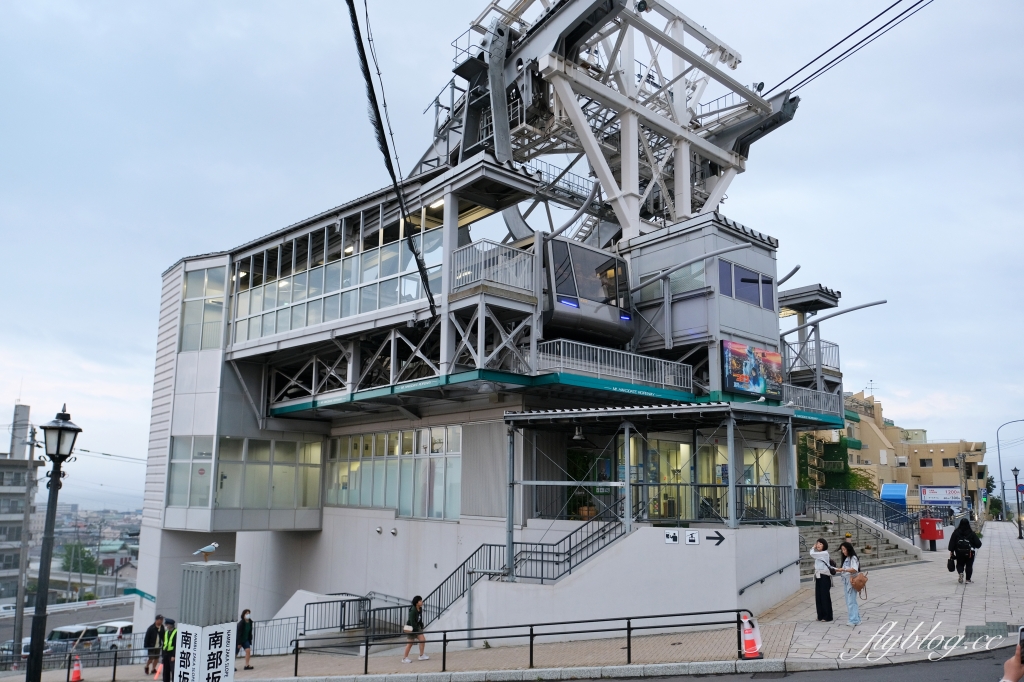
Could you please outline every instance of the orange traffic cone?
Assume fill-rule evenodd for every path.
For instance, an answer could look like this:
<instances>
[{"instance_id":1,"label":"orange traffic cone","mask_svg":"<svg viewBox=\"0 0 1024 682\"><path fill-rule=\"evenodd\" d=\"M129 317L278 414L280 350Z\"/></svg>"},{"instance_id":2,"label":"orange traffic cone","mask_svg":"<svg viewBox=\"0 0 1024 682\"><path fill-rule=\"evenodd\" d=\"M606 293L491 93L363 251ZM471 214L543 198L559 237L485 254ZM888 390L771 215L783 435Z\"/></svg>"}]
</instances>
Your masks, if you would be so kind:
<instances>
[{"instance_id":1,"label":"orange traffic cone","mask_svg":"<svg viewBox=\"0 0 1024 682\"><path fill-rule=\"evenodd\" d=\"M747 615L742 615L743 627L743 659L747 660L764 658L759 651L755 639L753 628Z\"/></svg>"},{"instance_id":2,"label":"orange traffic cone","mask_svg":"<svg viewBox=\"0 0 1024 682\"><path fill-rule=\"evenodd\" d=\"M76 654L73 668L71 677L69 682L82 682L81 665L79 657Z\"/></svg>"},{"instance_id":3,"label":"orange traffic cone","mask_svg":"<svg viewBox=\"0 0 1024 682\"><path fill-rule=\"evenodd\" d=\"M156 671L153 677L153 680L158 680L162 678L162 660L160 660L156 669Z\"/></svg>"}]
</instances>

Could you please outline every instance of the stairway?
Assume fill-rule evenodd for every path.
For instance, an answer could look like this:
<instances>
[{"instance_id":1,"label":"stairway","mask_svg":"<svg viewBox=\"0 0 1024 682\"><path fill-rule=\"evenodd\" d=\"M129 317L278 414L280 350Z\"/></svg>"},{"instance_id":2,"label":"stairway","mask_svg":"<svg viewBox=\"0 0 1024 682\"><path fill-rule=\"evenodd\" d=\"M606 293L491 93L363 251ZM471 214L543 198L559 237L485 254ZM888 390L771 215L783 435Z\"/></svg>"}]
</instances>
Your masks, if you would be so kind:
<instances>
[{"instance_id":1,"label":"stairway","mask_svg":"<svg viewBox=\"0 0 1024 682\"><path fill-rule=\"evenodd\" d=\"M801 540L799 548L801 556L800 567L801 578L813 575L813 560L809 557L808 552L820 537L828 541L829 553L837 565L841 565L840 542L850 541L857 552L861 568L867 571L874 567L904 563L916 560L915 556L908 550L892 542L870 529L859 528L851 524L833 524L823 523L810 526L798 526ZM873 549L869 552L863 550L868 543ZM844 537L847 532L851 534L850 538Z\"/></svg>"}]
</instances>

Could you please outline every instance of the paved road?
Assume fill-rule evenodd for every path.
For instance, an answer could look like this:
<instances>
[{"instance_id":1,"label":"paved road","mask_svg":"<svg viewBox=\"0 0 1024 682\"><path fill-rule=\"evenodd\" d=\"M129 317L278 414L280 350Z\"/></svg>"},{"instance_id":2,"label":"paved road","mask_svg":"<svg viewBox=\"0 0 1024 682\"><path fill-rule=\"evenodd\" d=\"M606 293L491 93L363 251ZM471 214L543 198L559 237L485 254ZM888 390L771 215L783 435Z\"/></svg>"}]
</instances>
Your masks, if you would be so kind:
<instances>
[{"instance_id":1,"label":"paved road","mask_svg":"<svg viewBox=\"0 0 1024 682\"><path fill-rule=\"evenodd\" d=\"M47 631L60 626L87 623L93 624L116 620L133 620L134 603L129 602L121 604L86 606L73 610L64 610L48 614L47 619ZM13 639L14 621L13 616L0 617L0 642ZM30 611L26 611L24 630L24 636L30 636L32 619Z\"/></svg>"}]
</instances>

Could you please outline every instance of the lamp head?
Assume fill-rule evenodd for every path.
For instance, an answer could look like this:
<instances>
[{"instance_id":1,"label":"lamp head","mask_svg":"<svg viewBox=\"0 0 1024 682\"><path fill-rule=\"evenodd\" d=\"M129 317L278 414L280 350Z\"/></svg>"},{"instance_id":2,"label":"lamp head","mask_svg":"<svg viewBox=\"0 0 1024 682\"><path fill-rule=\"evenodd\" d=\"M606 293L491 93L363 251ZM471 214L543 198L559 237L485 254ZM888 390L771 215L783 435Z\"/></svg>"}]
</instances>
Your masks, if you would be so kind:
<instances>
[{"instance_id":1,"label":"lamp head","mask_svg":"<svg viewBox=\"0 0 1024 682\"><path fill-rule=\"evenodd\" d=\"M66 403L54 420L40 427L44 433L46 455L53 461L63 461L71 456L77 435L83 430L70 421L70 415L66 410Z\"/></svg>"},{"instance_id":2,"label":"lamp head","mask_svg":"<svg viewBox=\"0 0 1024 682\"><path fill-rule=\"evenodd\" d=\"M1015 478L1017 477L1019 473L1019 468L1018 470L1015 466L1011 471Z\"/></svg>"}]
</instances>

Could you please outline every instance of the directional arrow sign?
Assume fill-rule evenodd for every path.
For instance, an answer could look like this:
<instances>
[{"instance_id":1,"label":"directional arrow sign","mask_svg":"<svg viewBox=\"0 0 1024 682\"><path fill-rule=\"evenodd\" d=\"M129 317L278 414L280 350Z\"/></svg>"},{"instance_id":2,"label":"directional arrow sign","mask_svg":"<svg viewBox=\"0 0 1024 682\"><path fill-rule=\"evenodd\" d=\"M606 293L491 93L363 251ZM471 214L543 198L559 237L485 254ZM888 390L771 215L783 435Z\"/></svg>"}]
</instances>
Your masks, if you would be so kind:
<instances>
[{"instance_id":1,"label":"directional arrow sign","mask_svg":"<svg viewBox=\"0 0 1024 682\"><path fill-rule=\"evenodd\" d=\"M720 532L720 531L715 530L716 536L705 536L705 540L715 540L715 546L719 546L726 538Z\"/></svg>"}]
</instances>

